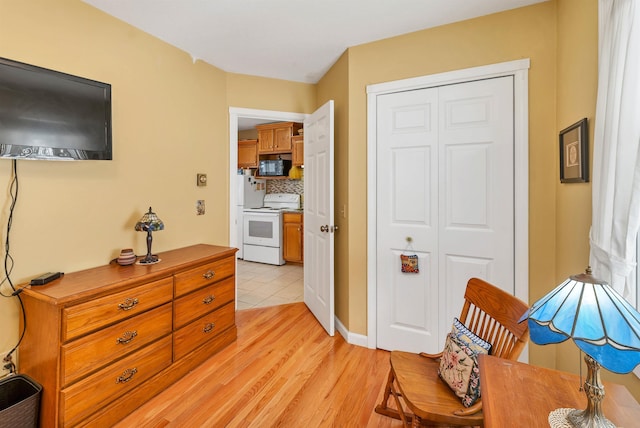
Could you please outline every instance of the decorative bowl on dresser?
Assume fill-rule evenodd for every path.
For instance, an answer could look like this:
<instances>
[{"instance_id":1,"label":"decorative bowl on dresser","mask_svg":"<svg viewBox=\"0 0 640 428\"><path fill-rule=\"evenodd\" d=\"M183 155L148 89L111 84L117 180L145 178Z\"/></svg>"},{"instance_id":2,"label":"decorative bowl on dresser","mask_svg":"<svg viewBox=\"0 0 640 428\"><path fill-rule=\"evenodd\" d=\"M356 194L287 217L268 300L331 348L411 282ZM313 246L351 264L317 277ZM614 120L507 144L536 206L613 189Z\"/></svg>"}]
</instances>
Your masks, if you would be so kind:
<instances>
[{"instance_id":1,"label":"decorative bowl on dresser","mask_svg":"<svg viewBox=\"0 0 640 428\"><path fill-rule=\"evenodd\" d=\"M111 264L68 274L41 287L26 288L22 294L26 316L26 332L20 348L20 371L33 378L43 386L40 410L40 427L93 426L110 426L223 348L236 340L235 307L235 248L200 244L163 253L159 264L122 266Z\"/></svg>"}]
</instances>

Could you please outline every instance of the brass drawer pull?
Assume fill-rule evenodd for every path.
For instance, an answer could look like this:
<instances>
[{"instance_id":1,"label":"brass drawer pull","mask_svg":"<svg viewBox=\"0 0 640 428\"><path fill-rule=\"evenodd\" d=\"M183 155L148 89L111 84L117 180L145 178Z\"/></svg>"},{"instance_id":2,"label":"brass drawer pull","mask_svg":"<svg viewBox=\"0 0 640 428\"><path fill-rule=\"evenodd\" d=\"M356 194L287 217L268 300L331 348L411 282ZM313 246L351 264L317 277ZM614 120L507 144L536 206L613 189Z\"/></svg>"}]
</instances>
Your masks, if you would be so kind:
<instances>
[{"instance_id":1,"label":"brass drawer pull","mask_svg":"<svg viewBox=\"0 0 640 428\"><path fill-rule=\"evenodd\" d=\"M204 334L205 333L209 333L210 332L214 329L215 325L215 323L207 323L203 329Z\"/></svg>"},{"instance_id":2,"label":"brass drawer pull","mask_svg":"<svg viewBox=\"0 0 640 428\"><path fill-rule=\"evenodd\" d=\"M211 295L210 295L206 297L202 300L203 304L208 304L212 303L215 299L215 296Z\"/></svg>"},{"instance_id":3,"label":"brass drawer pull","mask_svg":"<svg viewBox=\"0 0 640 428\"><path fill-rule=\"evenodd\" d=\"M120 337L116 339L116 343L119 344L126 344L131 342L137 335L137 331L127 331Z\"/></svg>"},{"instance_id":4,"label":"brass drawer pull","mask_svg":"<svg viewBox=\"0 0 640 428\"><path fill-rule=\"evenodd\" d=\"M124 310L125 311L133 309L139 302L140 301L136 298L127 298L124 302L119 304L118 307L120 310Z\"/></svg>"},{"instance_id":5,"label":"brass drawer pull","mask_svg":"<svg viewBox=\"0 0 640 428\"><path fill-rule=\"evenodd\" d=\"M116 384L129 382L137 372L137 368L133 368L131 369L126 369L116 380Z\"/></svg>"},{"instance_id":6,"label":"brass drawer pull","mask_svg":"<svg viewBox=\"0 0 640 428\"><path fill-rule=\"evenodd\" d=\"M210 279L214 277L215 273L214 271L210 270L207 271L207 272L202 275L204 279Z\"/></svg>"}]
</instances>

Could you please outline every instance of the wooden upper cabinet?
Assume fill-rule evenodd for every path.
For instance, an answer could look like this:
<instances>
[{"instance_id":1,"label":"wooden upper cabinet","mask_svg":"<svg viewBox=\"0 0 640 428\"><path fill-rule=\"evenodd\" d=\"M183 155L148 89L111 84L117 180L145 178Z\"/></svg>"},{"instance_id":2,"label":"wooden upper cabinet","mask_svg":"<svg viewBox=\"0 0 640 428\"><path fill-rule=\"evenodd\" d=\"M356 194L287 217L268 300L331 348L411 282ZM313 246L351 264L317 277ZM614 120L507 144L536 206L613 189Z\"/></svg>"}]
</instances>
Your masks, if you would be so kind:
<instances>
[{"instance_id":1,"label":"wooden upper cabinet","mask_svg":"<svg viewBox=\"0 0 640 428\"><path fill-rule=\"evenodd\" d=\"M258 148L259 154L276 153L290 153L292 150L292 143L291 138L296 135L298 130L302 128L302 124L294 122L282 122L278 123L274 123L261 125L257 125L256 128L258 132Z\"/></svg>"},{"instance_id":2,"label":"wooden upper cabinet","mask_svg":"<svg viewBox=\"0 0 640 428\"><path fill-rule=\"evenodd\" d=\"M258 168L258 140L242 140L238 142L238 168Z\"/></svg>"},{"instance_id":3,"label":"wooden upper cabinet","mask_svg":"<svg viewBox=\"0 0 640 428\"><path fill-rule=\"evenodd\" d=\"M273 152L274 142L274 133L273 129L266 129L262 130L258 130L258 153L269 153Z\"/></svg>"},{"instance_id":4,"label":"wooden upper cabinet","mask_svg":"<svg viewBox=\"0 0 640 428\"><path fill-rule=\"evenodd\" d=\"M304 140L302 135L292 136L292 166L304 166Z\"/></svg>"}]
</instances>

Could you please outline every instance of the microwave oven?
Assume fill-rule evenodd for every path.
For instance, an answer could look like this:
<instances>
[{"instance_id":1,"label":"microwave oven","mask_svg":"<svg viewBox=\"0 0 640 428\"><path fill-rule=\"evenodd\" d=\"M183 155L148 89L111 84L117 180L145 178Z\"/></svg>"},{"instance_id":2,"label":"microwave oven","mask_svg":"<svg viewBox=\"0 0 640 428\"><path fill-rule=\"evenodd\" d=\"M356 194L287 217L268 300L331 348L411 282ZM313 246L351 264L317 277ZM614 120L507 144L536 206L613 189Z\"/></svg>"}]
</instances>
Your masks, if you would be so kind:
<instances>
[{"instance_id":1,"label":"microwave oven","mask_svg":"<svg viewBox=\"0 0 640 428\"><path fill-rule=\"evenodd\" d=\"M276 160L260 160L258 174L261 176L287 176L291 167L291 160L278 159Z\"/></svg>"}]
</instances>

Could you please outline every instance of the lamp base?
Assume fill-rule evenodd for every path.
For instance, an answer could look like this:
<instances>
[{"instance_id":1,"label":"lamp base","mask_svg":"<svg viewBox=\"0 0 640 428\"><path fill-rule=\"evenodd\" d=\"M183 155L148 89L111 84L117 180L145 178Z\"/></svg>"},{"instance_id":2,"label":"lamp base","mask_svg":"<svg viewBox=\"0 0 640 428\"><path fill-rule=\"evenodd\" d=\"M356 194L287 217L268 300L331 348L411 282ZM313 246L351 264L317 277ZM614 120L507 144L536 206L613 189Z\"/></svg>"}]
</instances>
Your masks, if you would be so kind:
<instances>
[{"instance_id":1,"label":"lamp base","mask_svg":"<svg viewBox=\"0 0 640 428\"><path fill-rule=\"evenodd\" d=\"M600 427L615 428L615 425L610 421L603 417L599 419L589 419L584 416L584 411L571 408L559 408L549 413L548 421L551 428L568 428L591 427Z\"/></svg>"},{"instance_id":2,"label":"lamp base","mask_svg":"<svg viewBox=\"0 0 640 428\"><path fill-rule=\"evenodd\" d=\"M155 264L161 261L161 259L156 255L152 255L148 254L143 258L140 259L135 263L141 265Z\"/></svg>"},{"instance_id":3,"label":"lamp base","mask_svg":"<svg viewBox=\"0 0 640 428\"><path fill-rule=\"evenodd\" d=\"M580 428L615 428L617 427L602 414L598 415L589 414L587 410L578 410L574 409L566 415L567 420L571 423L573 427Z\"/></svg>"},{"instance_id":4,"label":"lamp base","mask_svg":"<svg viewBox=\"0 0 640 428\"><path fill-rule=\"evenodd\" d=\"M587 377L583 386L587 399L587 408L583 410L569 409L558 409L549 415L549 419L550 425L555 412L560 421L559 413L562 413L567 423L566 427L579 428L616 428L614 424L605 417L602 411L602 402L605 396L605 389L601 382L599 370L601 365L586 353L584 359L588 369ZM556 426L565 428L565 426L558 423Z\"/></svg>"}]
</instances>

